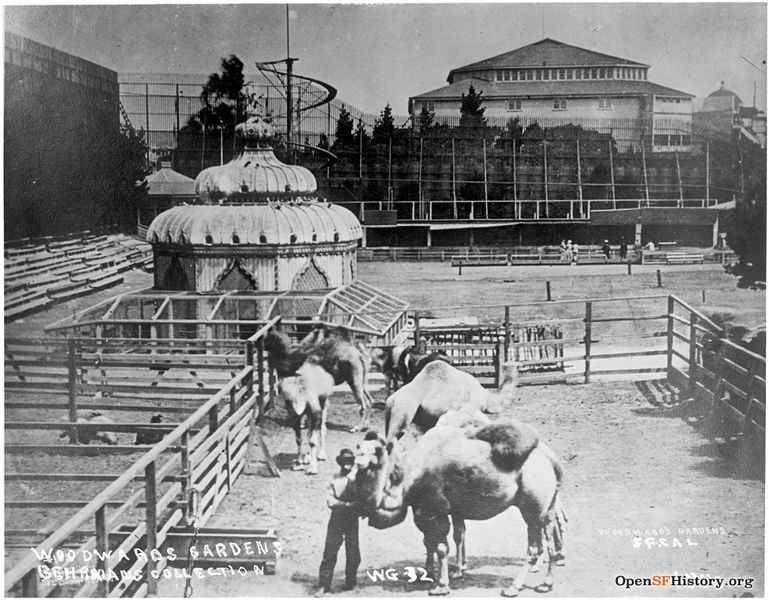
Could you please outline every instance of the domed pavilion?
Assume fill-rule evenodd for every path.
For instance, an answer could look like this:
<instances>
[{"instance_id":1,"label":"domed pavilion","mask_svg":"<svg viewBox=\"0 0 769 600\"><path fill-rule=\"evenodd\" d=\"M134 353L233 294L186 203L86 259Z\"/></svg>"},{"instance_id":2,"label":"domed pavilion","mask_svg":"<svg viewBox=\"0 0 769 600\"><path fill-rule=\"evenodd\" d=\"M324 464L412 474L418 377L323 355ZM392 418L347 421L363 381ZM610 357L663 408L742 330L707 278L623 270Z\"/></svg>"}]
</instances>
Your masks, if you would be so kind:
<instances>
[{"instance_id":1,"label":"domed pavilion","mask_svg":"<svg viewBox=\"0 0 769 600\"><path fill-rule=\"evenodd\" d=\"M406 303L357 279L357 247L362 235L361 224L352 212L317 196L317 182L312 172L301 166L283 164L275 155L269 141L274 137L273 125L259 116L252 116L236 127L236 136L244 143L241 152L227 164L203 169L194 181L195 203L175 206L157 216L147 230L146 238L154 250L154 289L119 297L107 310L99 305L57 324L53 328L79 328L79 324L101 324L103 336L110 332L103 327L115 324L114 336L146 335L142 327L151 328L155 337L242 337L263 322L281 314L284 322L318 320L344 325L383 342L392 340L404 325Z\"/></svg>"}]
</instances>

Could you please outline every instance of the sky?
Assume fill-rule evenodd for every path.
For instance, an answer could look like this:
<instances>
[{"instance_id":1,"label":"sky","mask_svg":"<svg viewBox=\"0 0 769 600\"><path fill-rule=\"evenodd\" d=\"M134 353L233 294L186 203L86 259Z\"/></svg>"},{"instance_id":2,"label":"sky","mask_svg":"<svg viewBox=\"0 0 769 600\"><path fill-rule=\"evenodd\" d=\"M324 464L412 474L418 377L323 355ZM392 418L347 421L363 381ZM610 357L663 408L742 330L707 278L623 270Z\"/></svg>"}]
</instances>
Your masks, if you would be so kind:
<instances>
[{"instance_id":1,"label":"sky","mask_svg":"<svg viewBox=\"0 0 769 600\"><path fill-rule=\"evenodd\" d=\"M547 38L650 65L649 80L702 98L719 87L721 80L749 106L757 85L756 106L766 109L767 6L760 3L504 3L394 4L292 4L288 6L291 56L299 59L295 66L296 73L324 80L338 89L341 100L366 112L377 114L388 102L397 116L407 114L408 98L444 86L450 70ZM286 57L286 4L253 4L179 4L4 6L5 29L121 72L164 72L209 74L218 71L221 58L235 53L246 65L246 72L254 72L253 63Z\"/></svg>"}]
</instances>

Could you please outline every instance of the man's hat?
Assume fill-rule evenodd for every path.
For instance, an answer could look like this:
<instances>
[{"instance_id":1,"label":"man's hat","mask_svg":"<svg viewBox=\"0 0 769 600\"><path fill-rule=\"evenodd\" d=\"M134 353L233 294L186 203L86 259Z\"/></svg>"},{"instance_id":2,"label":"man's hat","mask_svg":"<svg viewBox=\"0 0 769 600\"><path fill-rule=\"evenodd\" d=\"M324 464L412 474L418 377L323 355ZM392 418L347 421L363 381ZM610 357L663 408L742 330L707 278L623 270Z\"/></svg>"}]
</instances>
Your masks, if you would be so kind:
<instances>
[{"instance_id":1,"label":"man's hat","mask_svg":"<svg viewBox=\"0 0 769 600\"><path fill-rule=\"evenodd\" d=\"M348 448L343 448L339 453L336 459L337 464L341 466L344 464L354 463L355 459L355 455L353 451Z\"/></svg>"}]
</instances>

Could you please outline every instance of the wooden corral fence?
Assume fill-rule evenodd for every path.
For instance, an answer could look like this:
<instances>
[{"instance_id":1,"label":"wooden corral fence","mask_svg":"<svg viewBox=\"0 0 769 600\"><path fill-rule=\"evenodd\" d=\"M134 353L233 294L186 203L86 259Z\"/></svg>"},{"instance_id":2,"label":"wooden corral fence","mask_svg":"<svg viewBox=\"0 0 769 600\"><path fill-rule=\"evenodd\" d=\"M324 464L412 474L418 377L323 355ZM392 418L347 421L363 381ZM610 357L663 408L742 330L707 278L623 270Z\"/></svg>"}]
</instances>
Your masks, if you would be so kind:
<instances>
[{"instance_id":1,"label":"wooden corral fence","mask_svg":"<svg viewBox=\"0 0 769 600\"><path fill-rule=\"evenodd\" d=\"M499 379L499 364L514 360L518 365L522 384L580 378L588 383L593 376L665 373L666 295L655 295L521 303L482 308L499 310L499 317L477 325L425 326L418 310L414 315L414 340L419 340L422 350L443 351L461 368L468 368L480 378L484 385L494 385ZM428 313L434 317L442 309L433 309Z\"/></svg>"},{"instance_id":2,"label":"wooden corral fence","mask_svg":"<svg viewBox=\"0 0 769 600\"><path fill-rule=\"evenodd\" d=\"M53 567L85 567L118 574L118 581L92 577L67 588L79 596L119 597L157 595L158 575L169 566L191 569L196 565L187 555L190 544L198 542L198 529L208 521L245 467L249 444L259 433L255 425L264 413L272 390L265 358L263 336L280 321L275 318L253 334L236 354L223 343L218 354L189 354L189 340L166 340L144 354L131 347L129 340L70 340L53 349L51 341L24 345L19 339L6 347L6 390L10 379L12 400L6 399L6 408L69 412L70 420L5 421L6 432L54 431L68 430L75 441L83 429L133 434L139 431L164 431L165 438L153 445L10 444L5 451L21 455L39 452L57 455L113 456L142 453L125 471L88 473L5 471L5 483L21 481L29 488L40 482L110 483L91 499L52 498L5 501L7 523L7 510L47 510L62 514L77 508L77 512L53 532L36 529L6 530L6 561L10 547L26 550L5 574L6 596L58 596L61 589L43 581ZM78 423L72 418L78 408L171 413L181 414L181 422L157 424L144 422ZM270 541L276 539L274 530L239 532L263 543L266 552L248 560L273 569L276 553ZM20 402L17 394L29 389L37 395L47 387L67 396L67 401L25 399ZM203 377L186 385L162 378L175 369L187 373L193 370ZM73 560L41 562L38 556L54 550L72 550ZM52 352L40 370L31 355L30 346ZM213 389L208 376L222 372L227 380ZM221 530L200 534L200 541L224 538ZM80 401L80 393L91 394L95 390L103 393L100 400ZM134 373L134 382L123 379L122 373ZM201 558L196 564L201 567L212 566ZM55 371L49 379L44 376L47 368ZM174 546L177 558L166 551ZM90 365L95 355L100 363ZM9 347L17 353L9 358ZM140 571L138 578L129 575Z\"/></svg>"},{"instance_id":3,"label":"wooden corral fence","mask_svg":"<svg viewBox=\"0 0 769 600\"><path fill-rule=\"evenodd\" d=\"M763 441L766 427L766 359L729 340L720 338L723 334L721 328L706 316L675 296L670 296L668 302L668 379L689 396L706 401L725 426L725 433L747 432L757 434Z\"/></svg>"}]
</instances>

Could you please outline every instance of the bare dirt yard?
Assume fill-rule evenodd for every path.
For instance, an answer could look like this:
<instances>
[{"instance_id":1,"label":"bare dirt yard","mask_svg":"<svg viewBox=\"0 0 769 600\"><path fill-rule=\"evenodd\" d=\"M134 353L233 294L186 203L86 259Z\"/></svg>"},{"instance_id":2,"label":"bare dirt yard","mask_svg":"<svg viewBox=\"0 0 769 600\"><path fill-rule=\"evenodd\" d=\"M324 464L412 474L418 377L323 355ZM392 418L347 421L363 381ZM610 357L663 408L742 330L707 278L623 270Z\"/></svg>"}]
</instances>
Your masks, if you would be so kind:
<instances>
[{"instance_id":1,"label":"bare dirt yard","mask_svg":"<svg viewBox=\"0 0 769 600\"><path fill-rule=\"evenodd\" d=\"M764 595L764 506L763 459L751 445L724 442L703 406L678 395L663 382L598 382L593 383L525 386L505 414L533 424L543 438L562 458L566 475L564 498L569 517L566 566L556 568L552 597L625 596L739 597ZM736 281L716 265L669 267L635 266L629 276L624 265L474 268L459 274L446 263L359 263L359 278L429 312L499 319L499 308L474 308L478 306L545 300L545 282L550 280L554 299L675 293L703 311L731 311L749 326L765 321L765 293L736 289ZM194 596L263 597L307 596L315 589L329 511L325 504L325 488L335 468L333 458L343 446L354 448L362 436L346 432L358 415L351 394L344 388L333 395L329 419L328 454L332 460L321 464L320 475L314 477L288 470L296 448L281 405L266 418L267 443L284 472L281 478L268 478L258 449L252 451L246 471L207 526L249 528L276 527L283 549L275 574L194 579ZM403 568L424 565L423 541L410 516L393 529L378 531L361 522L362 561L357 592L339 592L344 558L340 552L334 591L340 596L427 596L426 583L406 584ZM523 523L515 507L487 522L468 522L469 571L463 581L452 583L454 596L496 596L522 566L527 542ZM65 304L6 326L6 336L40 336L44 325L111 296L152 284L150 274L130 273L121 287ZM648 577L670 574L752 579L751 587L710 587L623 588L614 583L616 577ZM161 580L160 596L182 596L184 580ZM372 582L367 572L393 567L400 580ZM381 404L385 393L377 389L374 428L383 432ZM656 269L661 268L663 288L657 288ZM537 585L542 573L533 575L528 584ZM525 589L521 596L535 597L534 589Z\"/></svg>"},{"instance_id":2,"label":"bare dirt yard","mask_svg":"<svg viewBox=\"0 0 769 600\"><path fill-rule=\"evenodd\" d=\"M708 437L708 419L702 408L675 396L664 384L651 382L606 382L583 385L530 386L520 389L520 398L507 413L534 425L544 439L562 457L566 475L564 498L569 517L566 566L556 568L555 596L739 596L745 592L763 596L764 486L754 472L757 456L739 457L730 448ZM305 596L314 591L329 511L325 505L324 491L335 467L333 460L322 464L318 477L284 469L282 478L267 478L256 451L245 473L209 525L216 527L276 527L284 549L275 574L195 580L195 596ZM526 529L515 507L487 522L468 522L469 571L462 582L453 582L453 596L497 596L521 567L526 551ZM421 535L409 516L405 522L389 530L374 530L361 521L361 563L358 592L340 592L340 596L426 596L426 583L406 584L402 569L425 564ZM645 577L675 573L705 576L754 578L750 588L635 588L628 590L615 584L616 576ZM329 417L328 454L332 460L343 446L353 448L363 436L346 432L358 414L350 393L335 394ZM280 407L267 419L268 444L282 468L288 469L295 449L292 433L282 425L285 414ZM372 582L366 572L391 567L399 573L400 581ZM163 595L180 596L184 582L169 581L160 586ZM340 551L335 591L340 591L344 552ZM528 582L535 586L543 575L535 573ZM381 410L373 427L382 432ZM537 596L533 590L523 590L522 596ZM383 391L374 400L384 400Z\"/></svg>"}]
</instances>

